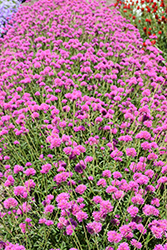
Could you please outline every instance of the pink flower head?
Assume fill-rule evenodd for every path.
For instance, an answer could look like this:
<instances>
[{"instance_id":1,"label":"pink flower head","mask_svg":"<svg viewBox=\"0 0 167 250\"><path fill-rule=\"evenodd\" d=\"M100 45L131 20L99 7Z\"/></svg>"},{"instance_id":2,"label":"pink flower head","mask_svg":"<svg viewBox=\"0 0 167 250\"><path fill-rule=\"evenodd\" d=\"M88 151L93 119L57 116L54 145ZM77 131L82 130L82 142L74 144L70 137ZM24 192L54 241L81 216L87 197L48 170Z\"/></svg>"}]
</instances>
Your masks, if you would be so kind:
<instances>
[{"instance_id":1,"label":"pink flower head","mask_svg":"<svg viewBox=\"0 0 167 250\"><path fill-rule=\"evenodd\" d=\"M68 235L72 235L73 232L75 228L73 225L68 225L66 228L66 234Z\"/></svg>"},{"instance_id":2,"label":"pink flower head","mask_svg":"<svg viewBox=\"0 0 167 250\"><path fill-rule=\"evenodd\" d=\"M123 198L125 194L124 193L123 191L119 190L115 192L114 193L112 196L113 199L116 200L114 199L118 200Z\"/></svg>"},{"instance_id":3,"label":"pink flower head","mask_svg":"<svg viewBox=\"0 0 167 250\"><path fill-rule=\"evenodd\" d=\"M4 206L6 209L15 208L18 204L17 200L13 198L9 198L7 199L3 202Z\"/></svg>"},{"instance_id":4,"label":"pink flower head","mask_svg":"<svg viewBox=\"0 0 167 250\"><path fill-rule=\"evenodd\" d=\"M135 248L140 249L142 248L142 244L135 239L133 239L132 238L131 243Z\"/></svg>"},{"instance_id":5,"label":"pink flower head","mask_svg":"<svg viewBox=\"0 0 167 250\"><path fill-rule=\"evenodd\" d=\"M39 113L35 112L33 112L31 116L33 119L34 117L34 119L39 117Z\"/></svg>"},{"instance_id":6,"label":"pink flower head","mask_svg":"<svg viewBox=\"0 0 167 250\"><path fill-rule=\"evenodd\" d=\"M77 192L75 193L83 194L87 188L85 185L81 184L82 185L78 185L75 190Z\"/></svg>"},{"instance_id":7,"label":"pink flower head","mask_svg":"<svg viewBox=\"0 0 167 250\"><path fill-rule=\"evenodd\" d=\"M57 195L56 201L59 202L62 200L64 200L64 199L68 201L70 197L70 194L68 193L59 193L61 194Z\"/></svg>"},{"instance_id":8,"label":"pink flower head","mask_svg":"<svg viewBox=\"0 0 167 250\"><path fill-rule=\"evenodd\" d=\"M35 175L36 171L34 168L29 168L23 172L27 175L25 176L28 176L33 175L31 176Z\"/></svg>"},{"instance_id":9,"label":"pink flower head","mask_svg":"<svg viewBox=\"0 0 167 250\"><path fill-rule=\"evenodd\" d=\"M110 231L107 233L108 239L108 241L112 243L119 243L122 239L122 235L118 233L115 231Z\"/></svg>"},{"instance_id":10,"label":"pink flower head","mask_svg":"<svg viewBox=\"0 0 167 250\"><path fill-rule=\"evenodd\" d=\"M101 178L103 179L101 179L97 182L97 186L107 187L106 186L107 184L105 179Z\"/></svg>"},{"instance_id":11,"label":"pink flower head","mask_svg":"<svg viewBox=\"0 0 167 250\"><path fill-rule=\"evenodd\" d=\"M142 139L149 140L151 138L151 134L147 131L140 131L136 136L137 139Z\"/></svg>"},{"instance_id":12,"label":"pink flower head","mask_svg":"<svg viewBox=\"0 0 167 250\"><path fill-rule=\"evenodd\" d=\"M114 172L113 173L113 178L116 179L122 178L122 174L120 172L116 171Z\"/></svg>"},{"instance_id":13,"label":"pink flower head","mask_svg":"<svg viewBox=\"0 0 167 250\"><path fill-rule=\"evenodd\" d=\"M55 207L52 205L48 205L44 208L44 212L47 213L52 213Z\"/></svg>"},{"instance_id":14,"label":"pink flower head","mask_svg":"<svg viewBox=\"0 0 167 250\"><path fill-rule=\"evenodd\" d=\"M127 156L135 157L137 154L135 149L133 148L127 148L126 151Z\"/></svg>"},{"instance_id":15,"label":"pink flower head","mask_svg":"<svg viewBox=\"0 0 167 250\"><path fill-rule=\"evenodd\" d=\"M20 172L23 172L24 168L22 167L24 166L16 165L14 167L14 173L16 174Z\"/></svg>"},{"instance_id":16,"label":"pink flower head","mask_svg":"<svg viewBox=\"0 0 167 250\"><path fill-rule=\"evenodd\" d=\"M152 226L151 228L151 232L152 232L156 239L161 239L163 235L163 229L159 227L155 226Z\"/></svg>"},{"instance_id":17,"label":"pink flower head","mask_svg":"<svg viewBox=\"0 0 167 250\"><path fill-rule=\"evenodd\" d=\"M57 227L60 229L64 229L62 228L68 225L68 220L63 217L60 217L59 220L58 225L57 223Z\"/></svg>"},{"instance_id":18,"label":"pink flower head","mask_svg":"<svg viewBox=\"0 0 167 250\"><path fill-rule=\"evenodd\" d=\"M25 186L27 189L27 191L30 191L30 188L35 188L36 184L32 179L29 179L29 180L25 182Z\"/></svg>"},{"instance_id":19,"label":"pink flower head","mask_svg":"<svg viewBox=\"0 0 167 250\"><path fill-rule=\"evenodd\" d=\"M143 212L146 216L155 215L153 216L158 216L159 214L159 210L154 207L155 206L149 205L145 205L143 208Z\"/></svg>"},{"instance_id":20,"label":"pink flower head","mask_svg":"<svg viewBox=\"0 0 167 250\"><path fill-rule=\"evenodd\" d=\"M130 207L129 206L127 210L128 212L131 216L131 217L135 217L137 214L139 210L138 208L132 205Z\"/></svg>"},{"instance_id":21,"label":"pink flower head","mask_svg":"<svg viewBox=\"0 0 167 250\"><path fill-rule=\"evenodd\" d=\"M96 234L98 234L102 229L102 224L98 222L95 222L95 221L91 223L88 223L86 227L89 233L93 235Z\"/></svg>"},{"instance_id":22,"label":"pink flower head","mask_svg":"<svg viewBox=\"0 0 167 250\"><path fill-rule=\"evenodd\" d=\"M102 176L105 177L110 178L111 176L111 171L110 170L106 170L102 172Z\"/></svg>"},{"instance_id":23,"label":"pink flower head","mask_svg":"<svg viewBox=\"0 0 167 250\"><path fill-rule=\"evenodd\" d=\"M113 210L113 206L112 206L110 201L108 200L106 201L101 201L100 206L101 211L107 214L108 213L109 213Z\"/></svg>"},{"instance_id":24,"label":"pink flower head","mask_svg":"<svg viewBox=\"0 0 167 250\"><path fill-rule=\"evenodd\" d=\"M54 224L54 221L50 220L46 220L45 223L45 225L50 226Z\"/></svg>"},{"instance_id":25,"label":"pink flower head","mask_svg":"<svg viewBox=\"0 0 167 250\"><path fill-rule=\"evenodd\" d=\"M155 246L153 250L167 250L160 244L159 244Z\"/></svg>"},{"instance_id":26,"label":"pink flower head","mask_svg":"<svg viewBox=\"0 0 167 250\"><path fill-rule=\"evenodd\" d=\"M25 187L23 186L16 186L18 187L14 187L14 194L17 196L21 196L23 198L27 198L27 192Z\"/></svg>"},{"instance_id":27,"label":"pink flower head","mask_svg":"<svg viewBox=\"0 0 167 250\"><path fill-rule=\"evenodd\" d=\"M119 245L117 250L130 250L128 243L124 242L125 243L122 243Z\"/></svg>"},{"instance_id":28,"label":"pink flower head","mask_svg":"<svg viewBox=\"0 0 167 250\"><path fill-rule=\"evenodd\" d=\"M138 195L132 197L131 201L133 202L131 203L142 205L140 204L144 204L144 200L140 194L136 194Z\"/></svg>"},{"instance_id":29,"label":"pink flower head","mask_svg":"<svg viewBox=\"0 0 167 250\"><path fill-rule=\"evenodd\" d=\"M94 196L92 200L94 202L96 203L94 204L98 204L102 202L103 200L101 196Z\"/></svg>"},{"instance_id":30,"label":"pink flower head","mask_svg":"<svg viewBox=\"0 0 167 250\"><path fill-rule=\"evenodd\" d=\"M75 214L77 215L75 215L78 221L81 222L82 222L84 218L85 221L88 217L88 214L86 212L80 211Z\"/></svg>"},{"instance_id":31,"label":"pink flower head","mask_svg":"<svg viewBox=\"0 0 167 250\"><path fill-rule=\"evenodd\" d=\"M44 174L47 174L51 168L52 166L52 165L48 163L42 166L42 170L40 172Z\"/></svg>"},{"instance_id":32,"label":"pink flower head","mask_svg":"<svg viewBox=\"0 0 167 250\"><path fill-rule=\"evenodd\" d=\"M69 177L69 173L67 172L63 172L58 174L53 178L55 179L52 179L58 183L56 184L61 184L63 182L67 181L68 177Z\"/></svg>"}]
</instances>

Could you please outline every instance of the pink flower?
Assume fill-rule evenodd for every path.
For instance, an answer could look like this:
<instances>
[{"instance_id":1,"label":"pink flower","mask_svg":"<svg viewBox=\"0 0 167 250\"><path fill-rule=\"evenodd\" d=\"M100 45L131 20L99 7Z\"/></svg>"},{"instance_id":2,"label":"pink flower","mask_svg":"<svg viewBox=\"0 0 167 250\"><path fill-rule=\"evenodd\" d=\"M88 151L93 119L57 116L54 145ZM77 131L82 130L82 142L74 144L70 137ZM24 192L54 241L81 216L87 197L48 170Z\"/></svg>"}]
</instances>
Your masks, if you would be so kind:
<instances>
[{"instance_id":1,"label":"pink flower","mask_svg":"<svg viewBox=\"0 0 167 250\"><path fill-rule=\"evenodd\" d=\"M70 194L68 193L59 193L61 194L57 195L56 201L59 202L62 200L64 200L68 201L70 197Z\"/></svg>"},{"instance_id":2,"label":"pink flower","mask_svg":"<svg viewBox=\"0 0 167 250\"><path fill-rule=\"evenodd\" d=\"M127 156L135 157L137 154L135 149L133 148L127 148L126 151Z\"/></svg>"},{"instance_id":3,"label":"pink flower","mask_svg":"<svg viewBox=\"0 0 167 250\"><path fill-rule=\"evenodd\" d=\"M32 179L29 179L29 180L25 182L25 186L27 189L27 191L30 191L30 188L35 188L36 184Z\"/></svg>"},{"instance_id":4,"label":"pink flower","mask_svg":"<svg viewBox=\"0 0 167 250\"><path fill-rule=\"evenodd\" d=\"M158 155L157 155L154 153L150 153L147 157L148 160L153 160L158 159Z\"/></svg>"},{"instance_id":5,"label":"pink flower","mask_svg":"<svg viewBox=\"0 0 167 250\"><path fill-rule=\"evenodd\" d=\"M165 248L160 244L159 244L155 246L153 250L165 250Z\"/></svg>"},{"instance_id":6,"label":"pink flower","mask_svg":"<svg viewBox=\"0 0 167 250\"><path fill-rule=\"evenodd\" d=\"M161 239L163 235L163 229L159 227L153 226L151 228L151 232L152 232L156 239Z\"/></svg>"},{"instance_id":7,"label":"pink flower","mask_svg":"<svg viewBox=\"0 0 167 250\"><path fill-rule=\"evenodd\" d=\"M13 198L9 198L7 199L3 202L4 206L6 209L15 208L18 204L17 200Z\"/></svg>"},{"instance_id":8,"label":"pink flower","mask_svg":"<svg viewBox=\"0 0 167 250\"><path fill-rule=\"evenodd\" d=\"M133 239L132 238L131 243L135 248L140 249L142 248L142 244L135 239Z\"/></svg>"},{"instance_id":9,"label":"pink flower","mask_svg":"<svg viewBox=\"0 0 167 250\"><path fill-rule=\"evenodd\" d=\"M50 220L46 220L45 223L45 225L49 226L54 224L54 221Z\"/></svg>"},{"instance_id":10,"label":"pink flower","mask_svg":"<svg viewBox=\"0 0 167 250\"><path fill-rule=\"evenodd\" d=\"M147 150L151 149L151 147L150 142L149 144L146 140L145 142L141 143L141 146L143 150Z\"/></svg>"},{"instance_id":11,"label":"pink flower","mask_svg":"<svg viewBox=\"0 0 167 250\"><path fill-rule=\"evenodd\" d=\"M98 204L102 202L103 200L101 196L94 196L92 200L93 202L94 200L95 204Z\"/></svg>"},{"instance_id":12,"label":"pink flower","mask_svg":"<svg viewBox=\"0 0 167 250\"><path fill-rule=\"evenodd\" d=\"M131 201L133 202L131 203L142 205L140 204L144 204L144 200L140 194L136 194L138 195L132 197Z\"/></svg>"},{"instance_id":13,"label":"pink flower","mask_svg":"<svg viewBox=\"0 0 167 250\"><path fill-rule=\"evenodd\" d=\"M112 243L119 243L122 239L122 235L118 233L115 231L110 231L107 233L108 239L108 241Z\"/></svg>"},{"instance_id":14,"label":"pink flower","mask_svg":"<svg viewBox=\"0 0 167 250\"><path fill-rule=\"evenodd\" d=\"M77 192L75 193L83 194L87 188L85 185L81 184L82 185L78 185L75 190Z\"/></svg>"},{"instance_id":15,"label":"pink flower","mask_svg":"<svg viewBox=\"0 0 167 250\"><path fill-rule=\"evenodd\" d=\"M93 235L96 234L98 234L102 229L102 224L98 222L95 222L95 221L91 223L88 223L86 227L89 233Z\"/></svg>"},{"instance_id":16,"label":"pink flower","mask_svg":"<svg viewBox=\"0 0 167 250\"><path fill-rule=\"evenodd\" d=\"M57 206L59 209L66 210L70 208L70 204L67 202L68 201L64 199L60 201L59 202Z\"/></svg>"},{"instance_id":17,"label":"pink flower","mask_svg":"<svg viewBox=\"0 0 167 250\"><path fill-rule=\"evenodd\" d=\"M16 165L14 167L14 173L16 174L20 172L23 172L24 168L22 167L24 166Z\"/></svg>"},{"instance_id":18,"label":"pink flower","mask_svg":"<svg viewBox=\"0 0 167 250\"><path fill-rule=\"evenodd\" d=\"M128 243L124 242L125 243L121 243L118 247L117 250L130 250Z\"/></svg>"},{"instance_id":19,"label":"pink flower","mask_svg":"<svg viewBox=\"0 0 167 250\"><path fill-rule=\"evenodd\" d=\"M26 176L35 175L36 171L34 168L29 168L23 172L26 174Z\"/></svg>"},{"instance_id":20,"label":"pink flower","mask_svg":"<svg viewBox=\"0 0 167 250\"><path fill-rule=\"evenodd\" d=\"M18 187L14 187L14 194L17 196L21 196L23 198L27 198L27 192L25 187L23 186L16 186Z\"/></svg>"},{"instance_id":21,"label":"pink flower","mask_svg":"<svg viewBox=\"0 0 167 250\"><path fill-rule=\"evenodd\" d=\"M110 201L108 200L106 201L101 201L100 206L101 211L107 214L108 213L109 213L113 210L113 206L112 206Z\"/></svg>"},{"instance_id":22,"label":"pink flower","mask_svg":"<svg viewBox=\"0 0 167 250\"><path fill-rule=\"evenodd\" d=\"M61 184L63 182L67 181L68 177L69 177L69 173L67 172L63 172L58 174L53 178L55 179L52 179L58 183L56 184Z\"/></svg>"},{"instance_id":23,"label":"pink flower","mask_svg":"<svg viewBox=\"0 0 167 250\"><path fill-rule=\"evenodd\" d=\"M154 207L155 206L149 205L145 205L142 210L143 210L143 212L146 216L155 215L153 216L158 216L159 214L159 210Z\"/></svg>"},{"instance_id":24,"label":"pink flower","mask_svg":"<svg viewBox=\"0 0 167 250\"><path fill-rule=\"evenodd\" d=\"M140 131L136 136L135 138L140 139L142 139L149 140L151 137L150 133L147 131Z\"/></svg>"},{"instance_id":25,"label":"pink flower","mask_svg":"<svg viewBox=\"0 0 167 250\"><path fill-rule=\"evenodd\" d=\"M123 191L119 190L115 192L114 193L112 196L112 198L118 200L123 198L125 194L124 193Z\"/></svg>"},{"instance_id":26,"label":"pink flower","mask_svg":"<svg viewBox=\"0 0 167 250\"><path fill-rule=\"evenodd\" d=\"M97 182L97 186L107 187L106 186L107 184L105 179L101 178L103 179L101 179Z\"/></svg>"},{"instance_id":27,"label":"pink flower","mask_svg":"<svg viewBox=\"0 0 167 250\"><path fill-rule=\"evenodd\" d=\"M40 115L36 112L33 112L31 116L33 118L38 118L39 116Z\"/></svg>"},{"instance_id":28,"label":"pink flower","mask_svg":"<svg viewBox=\"0 0 167 250\"><path fill-rule=\"evenodd\" d=\"M77 215L75 215L78 221L81 222L82 222L84 218L85 221L88 217L88 214L86 212L80 211L75 214Z\"/></svg>"},{"instance_id":29,"label":"pink flower","mask_svg":"<svg viewBox=\"0 0 167 250\"><path fill-rule=\"evenodd\" d=\"M59 224L58 222L57 227L60 229L64 229L62 228L68 225L68 220L63 217L60 217L59 220Z\"/></svg>"},{"instance_id":30,"label":"pink flower","mask_svg":"<svg viewBox=\"0 0 167 250\"><path fill-rule=\"evenodd\" d=\"M111 176L111 171L110 170L106 170L102 172L102 176L105 177L110 178Z\"/></svg>"},{"instance_id":31,"label":"pink flower","mask_svg":"<svg viewBox=\"0 0 167 250\"><path fill-rule=\"evenodd\" d=\"M26 233L26 223L20 223L19 226L21 229L22 233Z\"/></svg>"},{"instance_id":32,"label":"pink flower","mask_svg":"<svg viewBox=\"0 0 167 250\"><path fill-rule=\"evenodd\" d=\"M68 225L66 228L66 234L68 235L72 235L73 232L75 228L73 225Z\"/></svg>"},{"instance_id":33,"label":"pink flower","mask_svg":"<svg viewBox=\"0 0 167 250\"><path fill-rule=\"evenodd\" d=\"M130 207L129 206L127 210L128 212L129 214L130 212L131 217L135 217L137 214L139 210L138 208L132 205Z\"/></svg>"},{"instance_id":34,"label":"pink flower","mask_svg":"<svg viewBox=\"0 0 167 250\"><path fill-rule=\"evenodd\" d=\"M114 193L119 190L114 186L108 186L106 190L106 193Z\"/></svg>"},{"instance_id":35,"label":"pink flower","mask_svg":"<svg viewBox=\"0 0 167 250\"><path fill-rule=\"evenodd\" d=\"M122 178L122 174L120 172L116 171L114 172L113 173L113 178L116 179Z\"/></svg>"},{"instance_id":36,"label":"pink flower","mask_svg":"<svg viewBox=\"0 0 167 250\"><path fill-rule=\"evenodd\" d=\"M52 205L48 205L44 208L44 212L47 213L52 213L55 207Z\"/></svg>"},{"instance_id":37,"label":"pink flower","mask_svg":"<svg viewBox=\"0 0 167 250\"><path fill-rule=\"evenodd\" d=\"M48 163L42 166L42 170L40 172L44 174L47 174L51 168L52 166L52 165Z\"/></svg>"}]
</instances>

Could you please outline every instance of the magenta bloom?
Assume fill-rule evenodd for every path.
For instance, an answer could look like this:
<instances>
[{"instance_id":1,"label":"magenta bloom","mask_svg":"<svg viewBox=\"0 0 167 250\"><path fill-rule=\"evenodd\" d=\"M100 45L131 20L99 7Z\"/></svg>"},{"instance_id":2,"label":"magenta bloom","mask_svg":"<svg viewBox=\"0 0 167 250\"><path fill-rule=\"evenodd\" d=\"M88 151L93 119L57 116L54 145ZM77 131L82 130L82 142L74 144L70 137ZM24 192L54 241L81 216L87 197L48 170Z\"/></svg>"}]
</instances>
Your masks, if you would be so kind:
<instances>
[{"instance_id":1,"label":"magenta bloom","mask_svg":"<svg viewBox=\"0 0 167 250\"><path fill-rule=\"evenodd\" d=\"M110 231L107 233L108 239L108 241L112 243L119 243L122 239L122 235L118 233L115 231Z\"/></svg>"},{"instance_id":2,"label":"magenta bloom","mask_svg":"<svg viewBox=\"0 0 167 250\"><path fill-rule=\"evenodd\" d=\"M60 201L65 199L66 200L68 201L70 197L70 194L68 193L62 193L58 195L57 194L56 200L57 202L61 202Z\"/></svg>"},{"instance_id":3,"label":"magenta bloom","mask_svg":"<svg viewBox=\"0 0 167 250\"><path fill-rule=\"evenodd\" d=\"M89 233L93 235L96 234L97 234L101 231L102 227L102 224L98 222L94 222L96 221L93 222L86 225L88 226L86 226Z\"/></svg>"},{"instance_id":4,"label":"magenta bloom","mask_svg":"<svg viewBox=\"0 0 167 250\"><path fill-rule=\"evenodd\" d=\"M21 196L22 198L26 198L27 196L27 192L25 187L23 186L16 186L18 187L14 187L14 194L17 196Z\"/></svg>"},{"instance_id":5,"label":"magenta bloom","mask_svg":"<svg viewBox=\"0 0 167 250\"><path fill-rule=\"evenodd\" d=\"M52 205L47 205L44 209L45 213L52 213L55 207Z\"/></svg>"},{"instance_id":6,"label":"magenta bloom","mask_svg":"<svg viewBox=\"0 0 167 250\"><path fill-rule=\"evenodd\" d=\"M103 179L101 179L97 182L97 186L107 187L106 186L107 184L105 179L101 178Z\"/></svg>"},{"instance_id":7,"label":"magenta bloom","mask_svg":"<svg viewBox=\"0 0 167 250\"><path fill-rule=\"evenodd\" d=\"M75 228L73 225L69 225L66 227L66 231L67 235L72 235L73 232Z\"/></svg>"},{"instance_id":8,"label":"magenta bloom","mask_svg":"<svg viewBox=\"0 0 167 250\"><path fill-rule=\"evenodd\" d=\"M126 151L127 156L135 157L137 154L135 149L133 148L127 148Z\"/></svg>"},{"instance_id":9,"label":"magenta bloom","mask_svg":"<svg viewBox=\"0 0 167 250\"><path fill-rule=\"evenodd\" d=\"M159 244L155 246L153 250L167 250L160 244Z\"/></svg>"},{"instance_id":10,"label":"magenta bloom","mask_svg":"<svg viewBox=\"0 0 167 250\"><path fill-rule=\"evenodd\" d=\"M111 212L112 210L113 212L113 206L112 206L110 201L108 200L106 201L102 201L100 204L100 208L102 212L106 213L106 214Z\"/></svg>"},{"instance_id":11,"label":"magenta bloom","mask_svg":"<svg viewBox=\"0 0 167 250\"><path fill-rule=\"evenodd\" d=\"M28 169L24 171L24 174L26 174L26 176L35 175L36 171L36 170L32 168L28 168Z\"/></svg>"},{"instance_id":12,"label":"magenta bloom","mask_svg":"<svg viewBox=\"0 0 167 250\"><path fill-rule=\"evenodd\" d=\"M121 243L118 248L117 250L130 250L128 243L124 242L125 243Z\"/></svg>"},{"instance_id":13,"label":"magenta bloom","mask_svg":"<svg viewBox=\"0 0 167 250\"><path fill-rule=\"evenodd\" d=\"M44 174L47 174L51 168L52 166L52 165L48 163L42 166L42 170L40 172Z\"/></svg>"},{"instance_id":14,"label":"magenta bloom","mask_svg":"<svg viewBox=\"0 0 167 250\"><path fill-rule=\"evenodd\" d=\"M159 214L159 210L153 206L151 205L145 205L143 208L143 212L146 216L155 215L153 216L158 216Z\"/></svg>"},{"instance_id":15,"label":"magenta bloom","mask_svg":"<svg viewBox=\"0 0 167 250\"><path fill-rule=\"evenodd\" d=\"M13 198L9 198L7 199L3 202L4 206L6 209L15 208L18 204L17 200Z\"/></svg>"},{"instance_id":16,"label":"magenta bloom","mask_svg":"<svg viewBox=\"0 0 167 250\"><path fill-rule=\"evenodd\" d=\"M76 213L76 217L79 222L82 222L84 218L85 221L88 217L88 214L86 212L80 211Z\"/></svg>"},{"instance_id":17,"label":"magenta bloom","mask_svg":"<svg viewBox=\"0 0 167 250\"><path fill-rule=\"evenodd\" d=\"M163 235L163 229L159 227L155 226L152 226L151 229L151 231L156 239L161 239Z\"/></svg>"},{"instance_id":18,"label":"magenta bloom","mask_svg":"<svg viewBox=\"0 0 167 250\"><path fill-rule=\"evenodd\" d=\"M133 239L132 238L131 243L135 248L140 249L142 248L142 244L135 239Z\"/></svg>"},{"instance_id":19,"label":"magenta bloom","mask_svg":"<svg viewBox=\"0 0 167 250\"><path fill-rule=\"evenodd\" d=\"M135 217L137 214L139 210L138 208L132 205L130 207L129 206L127 210L128 212L131 216L131 217Z\"/></svg>"},{"instance_id":20,"label":"magenta bloom","mask_svg":"<svg viewBox=\"0 0 167 250\"><path fill-rule=\"evenodd\" d=\"M142 205L140 204L144 204L144 200L140 194L135 195L137 196L132 197L131 201L133 202L131 203Z\"/></svg>"},{"instance_id":21,"label":"magenta bloom","mask_svg":"<svg viewBox=\"0 0 167 250\"><path fill-rule=\"evenodd\" d=\"M110 178L111 176L111 171L109 170L105 170L104 172L103 170L102 176L105 177Z\"/></svg>"},{"instance_id":22,"label":"magenta bloom","mask_svg":"<svg viewBox=\"0 0 167 250\"><path fill-rule=\"evenodd\" d=\"M85 185L81 184L82 185L78 185L75 190L77 192L75 193L83 194L87 188Z\"/></svg>"}]
</instances>

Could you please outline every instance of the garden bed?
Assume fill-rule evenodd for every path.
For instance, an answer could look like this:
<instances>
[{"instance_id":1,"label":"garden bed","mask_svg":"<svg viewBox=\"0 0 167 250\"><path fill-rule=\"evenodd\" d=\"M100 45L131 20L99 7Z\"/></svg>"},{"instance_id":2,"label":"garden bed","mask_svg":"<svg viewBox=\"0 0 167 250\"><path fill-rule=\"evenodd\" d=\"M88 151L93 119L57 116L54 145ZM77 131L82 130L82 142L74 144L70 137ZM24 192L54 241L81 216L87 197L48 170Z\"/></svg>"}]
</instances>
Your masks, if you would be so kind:
<instances>
[{"instance_id":1,"label":"garden bed","mask_svg":"<svg viewBox=\"0 0 167 250\"><path fill-rule=\"evenodd\" d=\"M15 16L6 27L10 29L0 43L0 180L5 190L1 203L2 209L0 213L1 233L3 242L0 242L2 249L23 250L105 250L167 250L167 191L166 187L167 179L167 135L167 71L162 54L147 38L144 46L139 30L120 14L119 7L109 9L104 2L70 1L57 0L53 1L42 1L20 8Z\"/></svg>"}]
</instances>

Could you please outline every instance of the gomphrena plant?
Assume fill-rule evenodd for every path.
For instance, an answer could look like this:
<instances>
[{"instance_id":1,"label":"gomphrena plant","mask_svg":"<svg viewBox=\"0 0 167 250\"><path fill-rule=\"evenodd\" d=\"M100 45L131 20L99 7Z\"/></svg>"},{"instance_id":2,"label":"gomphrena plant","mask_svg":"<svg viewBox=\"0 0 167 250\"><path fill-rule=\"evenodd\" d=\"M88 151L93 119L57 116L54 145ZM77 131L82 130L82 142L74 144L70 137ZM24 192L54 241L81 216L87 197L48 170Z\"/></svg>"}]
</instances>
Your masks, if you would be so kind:
<instances>
[{"instance_id":1,"label":"gomphrena plant","mask_svg":"<svg viewBox=\"0 0 167 250\"><path fill-rule=\"evenodd\" d=\"M158 49L152 46L149 40L145 40L146 48L142 49L143 41L137 28L119 14L118 7L111 10L104 2L88 1L42 0L30 7L21 7L10 22L12 26L0 42L0 181L4 191L1 203L0 221L1 225L1 248L16 250L56 249L65 250L134 250L138 249L151 250L167 250L167 191L166 187L167 179L167 132L167 68L160 64L164 59Z\"/></svg>"},{"instance_id":2,"label":"gomphrena plant","mask_svg":"<svg viewBox=\"0 0 167 250\"><path fill-rule=\"evenodd\" d=\"M129 19L134 26L135 24L136 28L138 28L141 35L144 41L143 46L146 46L145 41L146 40L150 38L151 40L152 45L153 45L159 48L163 52L163 56L167 62L167 4L166 0L140 0L128 1L130 0L123 1L117 0L116 6L118 5L121 13L124 17Z\"/></svg>"}]
</instances>

